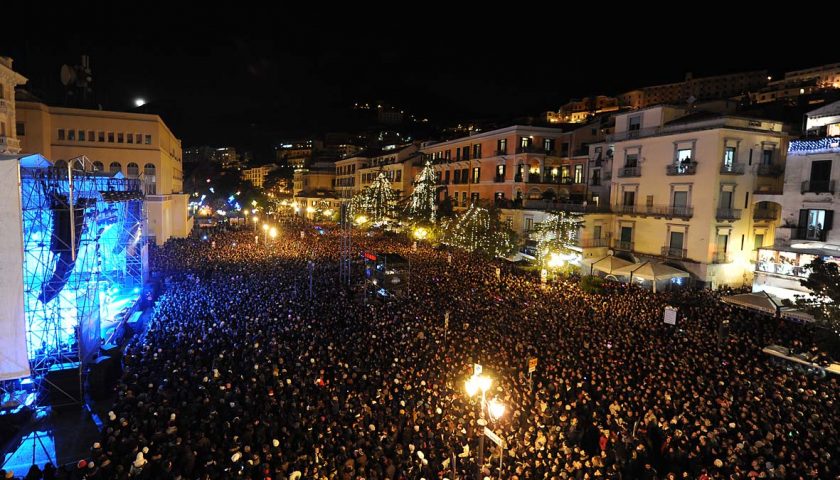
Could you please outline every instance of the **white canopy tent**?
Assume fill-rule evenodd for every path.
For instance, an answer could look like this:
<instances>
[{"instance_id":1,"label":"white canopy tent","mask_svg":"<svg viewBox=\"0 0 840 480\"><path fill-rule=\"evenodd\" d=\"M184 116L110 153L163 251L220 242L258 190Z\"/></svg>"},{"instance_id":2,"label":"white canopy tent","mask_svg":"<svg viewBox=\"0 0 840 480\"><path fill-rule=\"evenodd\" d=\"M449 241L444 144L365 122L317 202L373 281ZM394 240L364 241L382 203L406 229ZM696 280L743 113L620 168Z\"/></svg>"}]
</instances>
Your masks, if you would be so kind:
<instances>
[{"instance_id":1,"label":"white canopy tent","mask_svg":"<svg viewBox=\"0 0 840 480\"><path fill-rule=\"evenodd\" d=\"M590 264L590 273L591 275L594 269L605 273L609 275L613 275L616 269L633 264L626 260L611 255L598 259L587 259L583 262Z\"/></svg>"},{"instance_id":2,"label":"white canopy tent","mask_svg":"<svg viewBox=\"0 0 840 480\"><path fill-rule=\"evenodd\" d=\"M691 275L686 272L664 264L659 262L644 261L646 262L631 264L615 269L613 275L629 275L631 283L634 276L641 279L653 282L653 291L656 292L656 282L660 280L668 280L674 278L687 278Z\"/></svg>"},{"instance_id":3,"label":"white canopy tent","mask_svg":"<svg viewBox=\"0 0 840 480\"><path fill-rule=\"evenodd\" d=\"M781 307L781 300L766 292L762 291L758 292L732 295L722 297L722 301L728 304L759 311L773 315L778 315Z\"/></svg>"}]
</instances>

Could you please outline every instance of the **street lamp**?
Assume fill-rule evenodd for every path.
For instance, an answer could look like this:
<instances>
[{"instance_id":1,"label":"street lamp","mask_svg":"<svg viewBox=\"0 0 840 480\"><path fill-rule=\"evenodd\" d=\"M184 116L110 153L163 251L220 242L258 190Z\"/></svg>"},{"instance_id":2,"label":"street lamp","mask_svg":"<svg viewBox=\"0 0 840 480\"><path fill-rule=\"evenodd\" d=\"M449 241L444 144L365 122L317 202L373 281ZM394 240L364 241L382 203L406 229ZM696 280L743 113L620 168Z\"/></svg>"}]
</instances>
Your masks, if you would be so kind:
<instances>
[{"instance_id":1,"label":"street lamp","mask_svg":"<svg viewBox=\"0 0 840 480\"><path fill-rule=\"evenodd\" d=\"M497 421L504 414L505 406L496 399L492 399L490 403L486 401L486 393L490 388L492 384L492 379L485 375L475 374L465 381L465 389L468 396L472 398L481 390L480 418L477 423L483 429L480 431L479 452L479 457L477 473L477 479L482 479L481 472L484 461L484 439L485 435L484 428L486 428L487 422L485 418L485 408L487 409L488 415L493 422Z\"/></svg>"},{"instance_id":2,"label":"street lamp","mask_svg":"<svg viewBox=\"0 0 840 480\"><path fill-rule=\"evenodd\" d=\"M268 244L267 243L267 239L269 227L270 226L266 223L265 222L262 226L262 228L264 232L264 243Z\"/></svg>"},{"instance_id":3,"label":"street lamp","mask_svg":"<svg viewBox=\"0 0 840 480\"><path fill-rule=\"evenodd\" d=\"M269 234L272 239L272 240L276 239L278 232L276 228L272 227L269 231Z\"/></svg>"},{"instance_id":4,"label":"street lamp","mask_svg":"<svg viewBox=\"0 0 840 480\"><path fill-rule=\"evenodd\" d=\"M258 218L257 216L253 216L252 219L252 221L254 225L254 231L257 232L257 226Z\"/></svg>"}]
</instances>

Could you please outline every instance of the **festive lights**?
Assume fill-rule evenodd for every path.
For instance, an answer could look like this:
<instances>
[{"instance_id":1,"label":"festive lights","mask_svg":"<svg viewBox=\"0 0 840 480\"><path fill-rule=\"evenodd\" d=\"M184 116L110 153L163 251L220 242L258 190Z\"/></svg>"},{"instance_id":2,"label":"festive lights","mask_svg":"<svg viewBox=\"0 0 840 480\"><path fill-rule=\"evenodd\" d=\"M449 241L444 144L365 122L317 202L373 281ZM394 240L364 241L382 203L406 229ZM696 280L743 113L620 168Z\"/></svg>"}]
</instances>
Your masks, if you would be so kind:
<instances>
[{"instance_id":1,"label":"festive lights","mask_svg":"<svg viewBox=\"0 0 840 480\"><path fill-rule=\"evenodd\" d=\"M372 223L379 223L395 216L396 194L393 190L390 181L381 170L372 184L367 187L353 198L351 202L351 210L354 215L365 215Z\"/></svg>"},{"instance_id":2,"label":"festive lights","mask_svg":"<svg viewBox=\"0 0 840 480\"><path fill-rule=\"evenodd\" d=\"M469 252L476 252L491 256L500 256L509 253L515 246L513 232L499 220L497 211L492 212L487 209L474 204L465 212L456 219L448 223L444 231L443 242L463 249Z\"/></svg>"},{"instance_id":3,"label":"festive lights","mask_svg":"<svg viewBox=\"0 0 840 480\"><path fill-rule=\"evenodd\" d=\"M435 173L431 165L431 162L427 161L423 169L418 176L414 184L414 189L410 197L407 207L406 212L411 220L415 222L421 221L434 223L436 216L436 180Z\"/></svg>"}]
</instances>

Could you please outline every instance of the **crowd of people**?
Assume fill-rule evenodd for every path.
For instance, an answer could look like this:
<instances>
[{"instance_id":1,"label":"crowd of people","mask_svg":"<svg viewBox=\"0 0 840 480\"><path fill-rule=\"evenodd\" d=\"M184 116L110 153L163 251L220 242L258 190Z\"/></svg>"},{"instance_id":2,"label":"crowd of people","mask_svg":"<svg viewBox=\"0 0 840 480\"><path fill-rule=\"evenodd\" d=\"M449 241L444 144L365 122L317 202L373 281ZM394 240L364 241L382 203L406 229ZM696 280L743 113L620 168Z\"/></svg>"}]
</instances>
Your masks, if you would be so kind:
<instances>
[{"instance_id":1,"label":"crowd of people","mask_svg":"<svg viewBox=\"0 0 840 480\"><path fill-rule=\"evenodd\" d=\"M358 288L338 284L339 233L289 225L275 242L255 244L252 232L220 233L207 240L173 240L153 255L153 267L169 278L166 292L156 304L150 329L127 347L115 404L90 455L71 469L52 470L43 478L130 479L250 479L254 480L499 478L506 479L709 479L774 478L833 479L839 475L840 386L835 376L818 375L763 355L760 348L772 343L812 345L811 329L722 304L715 292L691 290L655 294L637 287L608 283L604 293L584 293L572 279L541 285L539 277L498 262L412 243L399 236L354 232L353 251L395 252L411 259L410 281L402 298L366 302ZM505 441L505 450L485 441L483 465L478 460L483 403L464 392L475 363L494 381L485 396L507 406L502 417L486 425ZM663 323L665 305L679 307L677 325ZM529 377L528 360L538 358L536 370ZM722 321L730 320L729 332L721 333Z\"/></svg>"}]
</instances>

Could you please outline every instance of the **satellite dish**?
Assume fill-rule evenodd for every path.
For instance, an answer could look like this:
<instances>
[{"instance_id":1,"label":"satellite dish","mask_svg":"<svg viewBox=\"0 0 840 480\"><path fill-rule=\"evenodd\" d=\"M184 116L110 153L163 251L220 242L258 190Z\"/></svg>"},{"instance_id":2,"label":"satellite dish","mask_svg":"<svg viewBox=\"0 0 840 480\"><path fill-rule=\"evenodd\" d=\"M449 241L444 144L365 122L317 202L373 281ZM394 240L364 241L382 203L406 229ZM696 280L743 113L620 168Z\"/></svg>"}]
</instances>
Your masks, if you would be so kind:
<instances>
[{"instance_id":1,"label":"satellite dish","mask_svg":"<svg viewBox=\"0 0 840 480\"><path fill-rule=\"evenodd\" d=\"M65 64L61 66L60 74L60 78L61 82L64 86L68 86L71 84L75 83L76 79L76 73L75 69Z\"/></svg>"},{"instance_id":2,"label":"satellite dish","mask_svg":"<svg viewBox=\"0 0 840 480\"><path fill-rule=\"evenodd\" d=\"M608 249L607 252L607 254L611 256L615 253L613 249Z\"/></svg>"}]
</instances>

